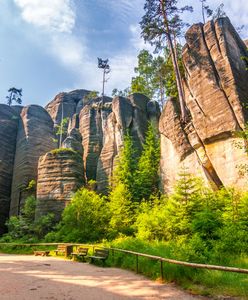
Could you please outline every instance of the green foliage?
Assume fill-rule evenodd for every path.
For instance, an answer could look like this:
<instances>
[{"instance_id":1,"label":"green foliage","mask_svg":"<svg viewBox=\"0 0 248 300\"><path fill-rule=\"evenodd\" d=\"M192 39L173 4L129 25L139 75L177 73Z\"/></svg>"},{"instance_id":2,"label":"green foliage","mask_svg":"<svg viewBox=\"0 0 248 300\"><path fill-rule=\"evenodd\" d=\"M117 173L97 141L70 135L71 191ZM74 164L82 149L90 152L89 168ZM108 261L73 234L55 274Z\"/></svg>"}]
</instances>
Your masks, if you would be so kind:
<instances>
[{"instance_id":1,"label":"green foliage","mask_svg":"<svg viewBox=\"0 0 248 300\"><path fill-rule=\"evenodd\" d=\"M209 8L209 7L206 3L207 0L199 0L201 3L202 8L201 6L202 12L203 22L205 25L206 17L208 18L212 16L213 12L213 10Z\"/></svg>"},{"instance_id":2,"label":"green foliage","mask_svg":"<svg viewBox=\"0 0 248 300\"><path fill-rule=\"evenodd\" d=\"M138 65L135 69L137 76L132 78L131 87L131 92L133 93L138 92L143 94L152 99L157 100L162 107L165 102L165 96L172 97L178 97L178 92L175 73L170 52L169 48L165 47L163 51L164 56L154 56L146 50L139 51L138 60ZM178 44L177 47L177 56L179 68L182 77L184 75L184 69L182 61L182 46Z\"/></svg>"},{"instance_id":3,"label":"green foliage","mask_svg":"<svg viewBox=\"0 0 248 300\"><path fill-rule=\"evenodd\" d=\"M218 20L216 19L220 18L226 17L226 14L224 10L224 5L222 2L216 9L213 13L213 17L212 15L213 20Z\"/></svg>"},{"instance_id":4,"label":"green foliage","mask_svg":"<svg viewBox=\"0 0 248 300\"><path fill-rule=\"evenodd\" d=\"M151 45L155 45L157 51L162 49L166 46L168 46L172 61L173 65L173 69L175 73L176 83L178 91L178 96L180 105L181 115L181 119L183 122L187 122L187 114L184 93L182 83L182 77L180 71L177 49L177 38L182 35L183 28L188 25L181 20L180 14L185 11L193 11L193 8L190 6L186 6L179 8L177 0L146 0L144 6L145 14L142 18L140 23L141 27L141 34L145 41L149 42Z\"/></svg>"},{"instance_id":5,"label":"green foliage","mask_svg":"<svg viewBox=\"0 0 248 300\"><path fill-rule=\"evenodd\" d=\"M66 117L61 120L60 124L55 125L55 134L57 137L58 138L52 140L55 142L55 143L59 141L59 148L63 147L62 146L62 137L65 133L66 135L69 119L70 118Z\"/></svg>"},{"instance_id":6,"label":"green foliage","mask_svg":"<svg viewBox=\"0 0 248 300\"><path fill-rule=\"evenodd\" d=\"M63 154L67 155L69 154L76 160L80 163L82 163L82 158L80 154L76 151L72 149L68 148L56 148L58 149L54 149L49 152L56 155L56 154L60 154L64 155Z\"/></svg>"},{"instance_id":7,"label":"green foliage","mask_svg":"<svg viewBox=\"0 0 248 300\"><path fill-rule=\"evenodd\" d=\"M165 210L167 198L163 197L161 199L155 198L150 199L152 200L146 201L142 201L137 212L137 217L134 225L136 233L136 237L142 240L146 240L150 241L155 240L168 240L167 227L167 219L168 215L166 209Z\"/></svg>"},{"instance_id":8,"label":"green foliage","mask_svg":"<svg viewBox=\"0 0 248 300\"><path fill-rule=\"evenodd\" d=\"M128 97L130 93L130 88L128 87L123 90L119 90L116 88L115 87L112 91L112 95L113 97L116 96Z\"/></svg>"},{"instance_id":9,"label":"green foliage","mask_svg":"<svg viewBox=\"0 0 248 300\"><path fill-rule=\"evenodd\" d=\"M124 183L120 183L114 187L110 193L109 197L109 201L107 206L110 214L109 231L110 237L111 239L119 235L129 235L133 233L133 229L132 226L134 221L135 215L134 211L135 205L132 201L131 195Z\"/></svg>"},{"instance_id":10,"label":"green foliage","mask_svg":"<svg viewBox=\"0 0 248 300\"><path fill-rule=\"evenodd\" d=\"M91 100L94 99L98 98L99 96L99 92L94 90L94 91L89 92L85 97L84 95L84 102L86 103Z\"/></svg>"},{"instance_id":11,"label":"green foliage","mask_svg":"<svg viewBox=\"0 0 248 300\"><path fill-rule=\"evenodd\" d=\"M11 106L13 101L14 101L19 104L23 103L22 102L22 98L21 100L22 94L22 89L18 89L14 87L13 87L8 90L9 94L10 95L6 96L7 100L7 105Z\"/></svg>"},{"instance_id":12,"label":"green foliage","mask_svg":"<svg viewBox=\"0 0 248 300\"><path fill-rule=\"evenodd\" d=\"M55 240L56 241L79 242L94 241L99 240L104 237L104 233L105 234L108 227L109 214L107 209L106 202L105 198L99 195L93 191L89 191L84 188L77 191L72 198L70 204L66 206L62 216L62 220L58 226L58 232L49 234L46 238L47 241Z\"/></svg>"},{"instance_id":13,"label":"green foliage","mask_svg":"<svg viewBox=\"0 0 248 300\"><path fill-rule=\"evenodd\" d=\"M176 76L173 65L171 56L170 51L168 47L165 47L164 52L165 57L164 60L163 71L162 73L166 96L178 98L178 90L176 80ZM177 44L177 54L178 64L181 76L184 77L184 73L185 73L182 60L182 46L179 44Z\"/></svg>"},{"instance_id":14,"label":"green foliage","mask_svg":"<svg viewBox=\"0 0 248 300\"><path fill-rule=\"evenodd\" d=\"M224 295L245 297L244 300L248 295L248 283L246 274L241 274L190 268L171 264L164 263L163 266L164 277L167 282L173 282L179 284L190 291L195 294L210 295L217 297L217 295ZM113 241L106 245L116 248L129 250L172 259L183 260L188 260L196 262L202 262L223 265L236 266L242 268L248 268L248 261L247 256L238 258L232 257L227 255L217 258L207 257L200 254L205 252L205 244L197 236L189 242L175 244L171 242L151 241L147 241L140 239L136 239L132 237L123 237ZM139 257L139 272L156 280L161 277L160 268L160 263L155 260ZM131 270L135 270L136 264L136 259L134 255L126 254L116 252L109 262L112 266L116 266ZM226 256L227 260L224 260Z\"/></svg>"},{"instance_id":15,"label":"green foliage","mask_svg":"<svg viewBox=\"0 0 248 300\"><path fill-rule=\"evenodd\" d=\"M132 138L128 132L124 137L124 143L123 147L120 152L118 161L115 168L113 172L112 181L112 188L114 189L119 184L123 184L128 192L131 196L132 199L135 192L135 172L137 169L137 164L138 156L137 151L135 148Z\"/></svg>"},{"instance_id":16,"label":"green foliage","mask_svg":"<svg viewBox=\"0 0 248 300\"><path fill-rule=\"evenodd\" d=\"M144 143L142 152L138 162L137 168L135 171L135 187L133 196L136 201L141 201L142 199L149 200L150 196L158 193L159 176L158 173L160 157L160 143L157 131L152 124L149 124L148 129L146 135L145 143Z\"/></svg>"},{"instance_id":17,"label":"green foliage","mask_svg":"<svg viewBox=\"0 0 248 300\"><path fill-rule=\"evenodd\" d=\"M72 154L76 154L74 155L78 154L75 150L68 148L56 148L58 149L54 149L50 151L52 154L60 154L58 153L63 154L67 154L68 152Z\"/></svg>"},{"instance_id":18,"label":"green foliage","mask_svg":"<svg viewBox=\"0 0 248 300\"><path fill-rule=\"evenodd\" d=\"M56 136L59 136L61 134L65 134L67 130L67 126L69 121L69 118L63 118L60 123L59 125L55 125L55 132Z\"/></svg>"},{"instance_id":19,"label":"green foliage","mask_svg":"<svg viewBox=\"0 0 248 300\"><path fill-rule=\"evenodd\" d=\"M12 241L20 240L21 241L34 242L38 240L43 238L49 231L51 231L54 225L54 214L49 214L40 218L39 220L35 220L35 211L37 202L34 196L29 196L31 197L26 198L24 206L19 216L12 216L6 223L8 229L8 233L3 236L3 240Z\"/></svg>"},{"instance_id":20,"label":"green foliage","mask_svg":"<svg viewBox=\"0 0 248 300\"><path fill-rule=\"evenodd\" d=\"M36 180L32 179L33 180L30 180L25 190L32 192L35 192L36 188Z\"/></svg>"},{"instance_id":21,"label":"green foliage","mask_svg":"<svg viewBox=\"0 0 248 300\"><path fill-rule=\"evenodd\" d=\"M169 79L168 74L168 61L167 63L168 57L164 58L160 56L155 57L146 50L141 50L138 56L138 65L135 69L136 76L132 78L131 87L131 93L137 93L135 92L141 93L145 95L151 99L155 99L159 102L162 107L165 101L165 97L167 81Z\"/></svg>"},{"instance_id":22,"label":"green foliage","mask_svg":"<svg viewBox=\"0 0 248 300\"><path fill-rule=\"evenodd\" d=\"M137 93L142 93L148 97L151 98L153 97L155 90L154 84L153 83L153 79L155 71L154 67L153 56L146 50L141 50L138 56L138 67L135 68L135 73L138 73L138 76L132 78L131 88L131 92L134 93L139 92Z\"/></svg>"}]
</instances>

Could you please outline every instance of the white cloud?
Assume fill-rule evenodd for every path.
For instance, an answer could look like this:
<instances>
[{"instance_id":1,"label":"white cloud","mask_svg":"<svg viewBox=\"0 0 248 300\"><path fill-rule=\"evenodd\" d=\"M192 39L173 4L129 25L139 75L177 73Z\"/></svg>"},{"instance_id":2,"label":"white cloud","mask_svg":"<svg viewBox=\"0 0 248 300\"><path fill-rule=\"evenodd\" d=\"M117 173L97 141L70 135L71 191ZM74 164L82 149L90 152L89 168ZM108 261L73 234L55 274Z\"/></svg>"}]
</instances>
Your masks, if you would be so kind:
<instances>
[{"instance_id":1,"label":"white cloud","mask_svg":"<svg viewBox=\"0 0 248 300\"><path fill-rule=\"evenodd\" d=\"M48 31L70 33L75 25L75 12L73 2L72 0L14 0L15 4L21 9L21 14L23 19L27 22Z\"/></svg>"},{"instance_id":2,"label":"white cloud","mask_svg":"<svg viewBox=\"0 0 248 300\"><path fill-rule=\"evenodd\" d=\"M102 70L97 68L97 59L91 53L85 36L78 37L72 32L75 25L76 13L73 0L13 0L21 11L22 19L29 24L41 29L45 33L40 41L38 30L38 35L37 39L42 47L52 56L69 70L74 72L75 76L75 86L71 88L84 88L88 89L101 90ZM137 56L140 50L150 48L149 44L145 44L140 36L140 32L139 25L132 25L127 28L131 34L128 46L118 53L113 56L109 55L111 70L110 77L106 85L106 92L110 95L113 88L123 89L130 85L132 76L134 76L134 68L137 64ZM130 23L129 17L136 14L136 8L143 5L143 0L135 0L132 2L128 0L109 0L108 4L116 15L122 19L123 22ZM101 0L97 0L102 4L106 5L106 1Z\"/></svg>"},{"instance_id":3,"label":"white cloud","mask_svg":"<svg viewBox=\"0 0 248 300\"><path fill-rule=\"evenodd\" d=\"M129 29L132 35L131 39L130 40L131 44L137 51L141 51L141 50L145 49L151 52L154 50L154 46L153 48L149 43L145 43L143 38L141 36L141 31L140 26L135 24L136 25L130 25Z\"/></svg>"}]
</instances>

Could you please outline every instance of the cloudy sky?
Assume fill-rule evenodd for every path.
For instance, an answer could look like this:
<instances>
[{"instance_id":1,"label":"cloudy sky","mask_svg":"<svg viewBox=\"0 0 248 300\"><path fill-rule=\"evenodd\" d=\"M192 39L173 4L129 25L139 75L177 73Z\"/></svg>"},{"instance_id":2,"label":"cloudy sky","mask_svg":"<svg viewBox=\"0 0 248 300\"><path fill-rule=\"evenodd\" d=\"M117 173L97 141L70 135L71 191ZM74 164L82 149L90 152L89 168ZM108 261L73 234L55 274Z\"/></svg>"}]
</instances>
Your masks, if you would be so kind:
<instances>
[{"instance_id":1,"label":"cloudy sky","mask_svg":"<svg viewBox=\"0 0 248 300\"><path fill-rule=\"evenodd\" d=\"M110 77L107 83L107 92L110 96L113 88L123 89L129 85L137 59L137 53L146 46L140 38L139 22L143 14L143 7L145 0L0 0L0 102L5 102L7 90L11 87L23 88L23 98L24 104L37 104L44 105L59 92L81 88L99 90L101 89L101 71L97 67L97 57L109 58L111 69ZM208 2L212 8L216 8L222 1L225 6L225 10L235 26L246 25L241 35L245 38L248 37L248 0L209 0ZM198 0L178 0L182 5L193 4L195 8L194 14L184 16L188 23L201 21Z\"/></svg>"}]
</instances>

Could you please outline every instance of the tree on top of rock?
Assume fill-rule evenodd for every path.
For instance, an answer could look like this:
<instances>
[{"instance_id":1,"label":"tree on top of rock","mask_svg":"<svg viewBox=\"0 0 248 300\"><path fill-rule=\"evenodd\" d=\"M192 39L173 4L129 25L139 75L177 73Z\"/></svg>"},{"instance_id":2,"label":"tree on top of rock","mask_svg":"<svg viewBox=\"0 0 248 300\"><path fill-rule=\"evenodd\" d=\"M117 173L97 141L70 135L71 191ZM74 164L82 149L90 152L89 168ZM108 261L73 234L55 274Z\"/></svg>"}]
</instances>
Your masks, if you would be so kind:
<instances>
[{"instance_id":1,"label":"tree on top of rock","mask_svg":"<svg viewBox=\"0 0 248 300\"><path fill-rule=\"evenodd\" d=\"M180 18L180 13L187 11L193 11L192 7L187 6L180 8L177 7L177 0L146 0L144 7L145 13L140 23L142 32L142 37L152 45L156 45L156 49L161 49L166 44L168 45L170 52L171 56L176 79L181 112L181 118L183 122L186 122L187 117L186 112L185 102L181 76L178 63L177 52L177 43L176 41L177 37L181 35L182 30L185 25Z\"/></svg>"},{"instance_id":2,"label":"tree on top of rock","mask_svg":"<svg viewBox=\"0 0 248 300\"><path fill-rule=\"evenodd\" d=\"M23 103L22 102L22 98L21 100L22 94L22 89L18 89L14 87L13 87L8 90L9 94L10 95L6 96L7 100L7 105L11 106L13 101L14 101L19 104Z\"/></svg>"},{"instance_id":3,"label":"tree on top of rock","mask_svg":"<svg viewBox=\"0 0 248 300\"><path fill-rule=\"evenodd\" d=\"M200 0L202 6L201 8L202 12L203 22L205 25L206 18L207 17L205 16L210 17L213 15L213 10L209 8L209 7L206 3L207 0Z\"/></svg>"}]
</instances>

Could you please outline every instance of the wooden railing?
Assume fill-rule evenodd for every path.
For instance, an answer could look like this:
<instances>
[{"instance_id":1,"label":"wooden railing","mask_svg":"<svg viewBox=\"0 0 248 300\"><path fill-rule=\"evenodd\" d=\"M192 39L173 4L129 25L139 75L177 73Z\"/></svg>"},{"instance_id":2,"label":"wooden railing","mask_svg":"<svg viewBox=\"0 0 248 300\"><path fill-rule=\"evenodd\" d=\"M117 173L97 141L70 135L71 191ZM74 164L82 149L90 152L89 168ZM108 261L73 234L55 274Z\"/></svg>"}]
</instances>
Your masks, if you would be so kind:
<instances>
[{"instance_id":1,"label":"wooden railing","mask_svg":"<svg viewBox=\"0 0 248 300\"><path fill-rule=\"evenodd\" d=\"M110 248L104 247L102 248L108 249L113 252L112 253L113 258L114 256L114 251L119 252L127 254L134 255L136 258L136 271L138 274L139 270L139 257L145 257L149 259L156 260L160 262L160 273L162 281L164 279L163 264L165 262L171 264L175 264L187 267L196 268L206 269L222 271L227 272L233 272L237 273L248 274L248 269L239 268L233 267L229 267L214 265L202 264L186 262L172 259L164 258L163 257L146 254L132 251L128 250L125 250L117 248Z\"/></svg>"},{"instance_id":2,"label":"wooden railing","mask_svg":"<svg viewBox=\"0 0 248 300\"><path fill-rule=\"evenodd\" d=\"M248 269L239 268L214 265L194 263L165 258L163 257L151 255L133 251L116 248L97 246L99 245L93 245L87 244L87 247L92 247L94 252L94 248L101 248L108 249L112 254L112 258L114 258L116 252L132 255L134 255L136 259L136 267L135 267L137 274L139 271L139 257L144 257L149 259L156 260L160 262L160 270L161 278L163 281L164 277L164 271L163 273L164 268L163 264L166 263L179 265L187 267L196 268L215 270L227 272L233 272L237 273L248 274ZM31 246L29 247L36 246L57 246L63 244L65 244L73 246L86 246L85 244L67 243L43 243L27 244L5 243L0 243L0 247L3 246L22 246L26 247Z\"/></svg>"}]
</instances>

